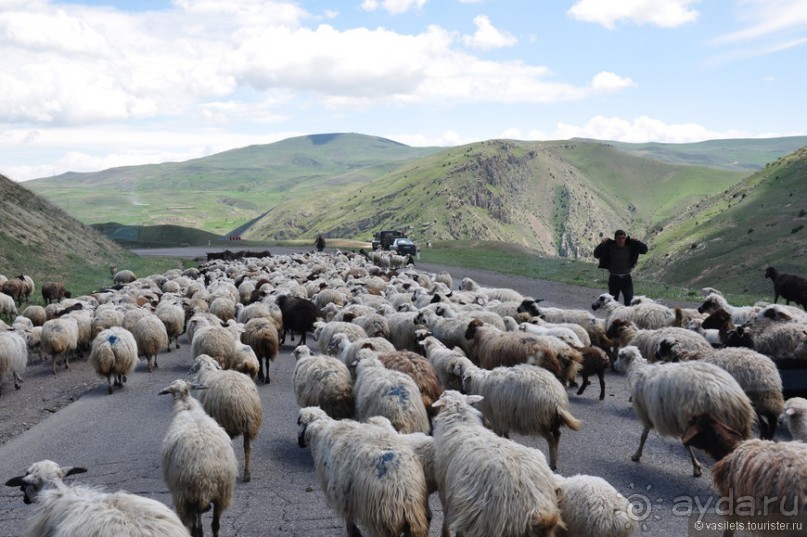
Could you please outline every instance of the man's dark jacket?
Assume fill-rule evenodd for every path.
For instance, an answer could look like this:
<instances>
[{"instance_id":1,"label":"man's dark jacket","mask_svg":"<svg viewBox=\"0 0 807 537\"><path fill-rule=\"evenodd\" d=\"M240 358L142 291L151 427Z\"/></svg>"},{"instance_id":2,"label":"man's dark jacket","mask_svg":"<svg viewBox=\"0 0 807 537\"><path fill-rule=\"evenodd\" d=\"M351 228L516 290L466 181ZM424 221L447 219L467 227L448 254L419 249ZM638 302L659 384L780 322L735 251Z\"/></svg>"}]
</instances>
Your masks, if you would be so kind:
<instances>
[{"instance_id":1,"label":"man's dark jacket","mask_svg":"<svg viewBox=\"0 0 807 537\"><path fill-rule=\"evenodd\" d=\"M599 259L599 263L598 268L606 269L610 269L610 247L616 244L615 239L607 239L606 243L600 243L595 249L593 253L594 257ZM647 253L648 249L646 244L636 239L627 238L625 246L630 250L629 261L630 270L634 268L638 261L638 255Z\"/></svg>"}]
</instances>

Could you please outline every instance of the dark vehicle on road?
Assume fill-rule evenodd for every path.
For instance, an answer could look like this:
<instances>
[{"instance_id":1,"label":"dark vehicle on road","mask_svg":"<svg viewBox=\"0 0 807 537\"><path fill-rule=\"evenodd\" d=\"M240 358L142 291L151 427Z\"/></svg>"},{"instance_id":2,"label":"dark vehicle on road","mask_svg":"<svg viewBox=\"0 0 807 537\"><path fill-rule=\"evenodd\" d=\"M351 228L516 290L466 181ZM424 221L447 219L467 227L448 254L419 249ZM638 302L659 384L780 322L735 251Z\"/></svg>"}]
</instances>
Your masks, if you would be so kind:
<instances>
[{"instance_id":1,"label":"dark vehicle on road","mask_svg":"<svg viewBox=\"0 0 807 537\"><path fill-rule=\"evenodd\" d=\"M385 250L390 250L395 239L405 237L405 233L398 230L384 230L374 233L372 243L372 250L380 249Z\"/></svg>"}]
</instances>

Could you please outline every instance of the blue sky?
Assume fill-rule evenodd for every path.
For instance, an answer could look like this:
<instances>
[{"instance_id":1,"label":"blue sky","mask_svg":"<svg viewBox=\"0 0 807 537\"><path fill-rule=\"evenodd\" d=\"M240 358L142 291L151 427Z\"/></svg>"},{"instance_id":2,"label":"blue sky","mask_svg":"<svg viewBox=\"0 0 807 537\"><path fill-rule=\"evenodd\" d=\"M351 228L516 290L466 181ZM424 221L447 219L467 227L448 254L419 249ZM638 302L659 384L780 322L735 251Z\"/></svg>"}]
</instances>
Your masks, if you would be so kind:
<instances>
[{"instance_id":1,"label":"blue sky","mask_svg":"<svg viewBox=\"0 0 807 537\"><path fill-rule=\"evenodd\" d=\"M192 159L229 149L313 133L354 132L385 137L414 146L449 146L496 138L543 140L583 137L634 142L689 142L725 138L807 135L807 0L364 0L277 2L261 0L154 0L124 1L0 0L0 172L17 182L72 171L94 171L117 166Z\"/></svg>"}]
</instances>

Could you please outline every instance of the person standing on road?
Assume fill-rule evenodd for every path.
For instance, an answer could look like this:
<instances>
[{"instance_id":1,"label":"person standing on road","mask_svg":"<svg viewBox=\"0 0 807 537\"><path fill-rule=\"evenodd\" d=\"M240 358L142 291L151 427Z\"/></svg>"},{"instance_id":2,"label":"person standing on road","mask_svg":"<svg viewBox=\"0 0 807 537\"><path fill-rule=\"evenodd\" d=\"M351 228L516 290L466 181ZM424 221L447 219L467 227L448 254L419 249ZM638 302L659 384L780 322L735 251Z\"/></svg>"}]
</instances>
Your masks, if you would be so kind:
<instances>
[{"instance_id":1,"label":"person standing on road","mask_svg":"<svg viewBox=\"0 0 807 537\"><path fill-rule=\"evenodd\" d=\"M593 253L594 257L600 260L598 267L609 270L608 291L618 301L621 292L625 305L630 305L634 292L631 271L636 265L640 254L645 254L648 250L647 245L639 240L630 238L624 230L619 229L615 232L614 239L604 237Z\"/></svg>"},{"instance_id":2,"label":"person standing on road","mask_svg":"<svg viewBox=\"0 0 807 537\"><path fill-rule=\"evenodd\" d=\"M318 234L318 235L315 242L316 247L318 252L322 252L324 250L325 246L325 241L322 235L323 234Z\"/></svg>"}]
</instances>

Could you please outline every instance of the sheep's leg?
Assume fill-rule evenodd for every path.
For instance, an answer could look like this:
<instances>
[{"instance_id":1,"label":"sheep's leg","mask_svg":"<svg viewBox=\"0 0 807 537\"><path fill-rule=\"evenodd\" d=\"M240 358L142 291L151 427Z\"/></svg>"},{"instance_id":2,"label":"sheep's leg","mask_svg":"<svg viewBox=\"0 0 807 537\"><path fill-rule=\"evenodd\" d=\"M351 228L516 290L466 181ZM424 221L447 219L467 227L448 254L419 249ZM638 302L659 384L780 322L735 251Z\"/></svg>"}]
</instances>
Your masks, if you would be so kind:
<instances>
[{"instance_id":1,"label":"sheep's leg","mask_svg":"<svg viewBox=\"0 0 807 537\"><path fill-rule=\"evenodd\" d=\"M202 517L201 513L197 513L194 519L194 521L191 529L191 533L192 537L203 537L203 528Z\"/></svg>"},{"instance_id":2,"label":"sheep's leg","mask_svg":"<svg viewBox=\"0 0 807 537\"><path fill-rule=\"evenodd\" d=\"M578 388L577 395L582 395L584 391L586 388L590 383L588 376L583 376L583 379L579 389Z\"/></svg>"},{"instance_id":3,"label":"sheep's leg","mask_svg":"<svg viewBox=\"0 0 807 537\"><path fill-rule=\"evenodd\" d=\"M702 474L702 469L701 465L697 459L694 452L692 446L687 446L689 453L693 466L693 477L700 477Z\"/></svg>"},{"instance_id":4,"label":"sheep's leg","mask_svg":"<svg viewBox=\"0 0 807 537\"><path fill-rule=\"evenodd\" d=\"M213 502L213 510L212 531L213 537L218 537L219 533L220 525L220 520L221 510L218 502ZM200 537L202 537L202 527L200 523Z\"/></svg>"},{"instance_id":5,"label":"sheep's leg","mask_svg":"<svg viewBox=\"0 0 807 537\"><path fill-rule=\"evenodd\" d=\"M245 463L243 479L244 482L250 482L251 480L250 462L251 458L251 442L249 436L246 434L244 434L244 453Z\"/></svg>"},{"instance_id":6,"label":"sheep's leg","mask_svg":"<svg viewBox=\"0 0 807 537\"><path fill-rule=\"evenodd\" d=\"M363 537L359 529L352 521L348 520L346 523L347 535L349 537Z\"/></svg>"},{"instance_id":7,"label":"sheep's leg","mask_svg":"<svg viewBox=\"0 0 807 537\"><path fill-rule=\"evenodd\" d=\"M112 394L113 392L113 380L114 374L109 374L108 376L107 374L108 386L108 394Z\"/></svg>"},{"instance_id":8,"label":"sheep's leg","mask_svg":"<svg viewBox=\"0 0 807 537\"><path fill-rule=\"evenodd\" d=\"M636 462L640 461L645 443L649 434L650 427L646 425L642 433L639 446L637 450L631 458L632 461Z\"/></svg>"},{"instance_id":9,"label":"sheep's leg","mask_svg":"<svg viewBox=\"0 0 807 537\"><path fill-rule=\"evenodd\" d=\"M21 387L21 383L24 381L16 371L13 371L14 385L15 389L20 389Z\"/></svg>"},{"instance_id":10,"label":"sheep's leg","mask_svg":"<svg viewBox=\"0 0 807 537\"><path fill-rule=\"evenodd\" d=\"M558 453L559 441L561 433L559 428L550 432L546 439L548 443L549 451L549 465L552 470L556 470Z\"/></svg>"},{"instance_id":11,"label":"sheep's leg","mask_svg":"<svg viewBox=\"0 0 807 537\"><path fill-rule=\"evenodd\" d=\"M52 354L52 360L51 358L52 366L52 372L54 376L56 373L56 354Z\"/></svg>"},{"instance_id":12,"label":"sheep's leg","mask_svg":"<svg viewBox=\"0 0 807 537\"><path fill-rule=\"evenodd\" d=\"M604 371L600 371L599 370L598 375L600 386L600 394L599 399L602 400L605 398L605 388Z\"/></svg>"}]
</instances>

